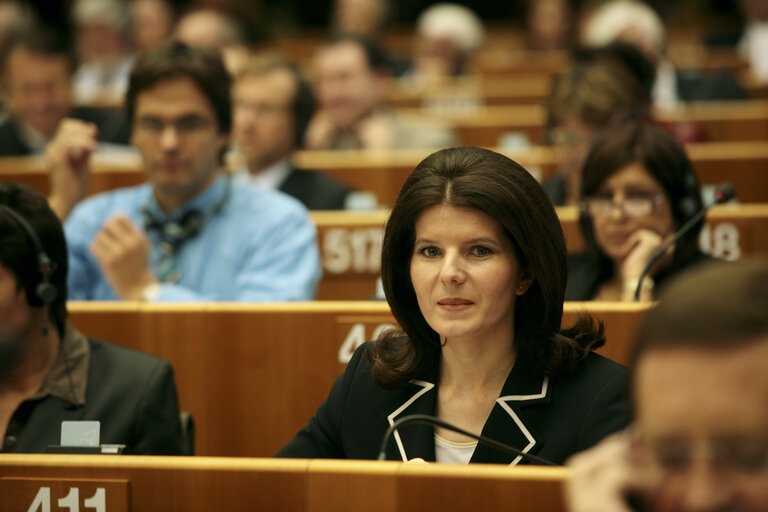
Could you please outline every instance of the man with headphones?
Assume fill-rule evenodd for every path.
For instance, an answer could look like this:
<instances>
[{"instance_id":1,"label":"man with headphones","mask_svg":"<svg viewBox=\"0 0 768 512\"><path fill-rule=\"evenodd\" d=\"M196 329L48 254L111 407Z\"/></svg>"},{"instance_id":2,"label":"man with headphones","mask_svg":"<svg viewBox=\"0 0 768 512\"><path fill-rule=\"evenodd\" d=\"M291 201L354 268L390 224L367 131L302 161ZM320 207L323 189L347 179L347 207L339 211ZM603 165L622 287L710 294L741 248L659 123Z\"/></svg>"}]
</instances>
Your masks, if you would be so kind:
<instances>
[{"instance_id":1,"label":"man with headphones","mask_svg":"<svg viewBox=\"0 0 768 512\"><path fill-rule=\"evenodd\" d=\"M170 363L151 356L85 337L67 322L67 248L61 224L43 196L26 186L0 182L0 452L43 453L49 445L59 445L61 421L95 420L101 422L101 444L126 444L124 453L166 455L183 453L177 393Z\"/></svg>"},{"instance_id":2,"label":"man with headphones","mask_svg":"<svg viewBox=\"0 0 768 512\"><path fill-rule=\"evenodd\" d=\"M290 162L291 154L302 146L306 129L315 110L315 100L311 86L294 64L278 56L260 56L248 61L236 74L233 85L233 136L237 149L244 159L244 165L235 172L236 180L250 182L260 187L279 190L299 199L309 210L330 210L343 209L350 190L347 186L318 171L297 169Z\"/></svg>"},{"instance_id":3,"label":"man with headphones","mask_svg":"<svg viewBox=\"0 0 768 512\"><path fill-rule=\"evenodd\" d=\"M95 127L72 119L63 123L45 153L51 169L51 206L65 222L65 228L70 255L70 300L223 301L280 301L313 299L320 270L315 228L302 204L279 192L234 183L220 171L222 156L227 146L231 120L230 79L217 53L171 41L139 57L132 71L125 103L131 127L131 141L141 154L147 184L104 193L77 204L85 194L88 184L90 155L95 146Z\"/></svg>"}]
</instances>

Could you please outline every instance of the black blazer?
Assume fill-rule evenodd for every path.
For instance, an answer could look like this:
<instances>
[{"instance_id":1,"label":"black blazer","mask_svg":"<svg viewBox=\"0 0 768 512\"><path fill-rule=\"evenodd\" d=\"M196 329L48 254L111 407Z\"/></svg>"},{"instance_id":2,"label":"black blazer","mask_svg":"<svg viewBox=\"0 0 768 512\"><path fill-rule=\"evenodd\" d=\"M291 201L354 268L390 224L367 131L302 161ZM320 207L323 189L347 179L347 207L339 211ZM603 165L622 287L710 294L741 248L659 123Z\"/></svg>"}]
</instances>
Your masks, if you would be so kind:
<instances>
[{"instance_id":1,"label":"black blazer","mask_svg":"<svg viewBox=\"0 0 768 512\"><path fill-rule=\"evenodd\" d=\"M483 435L560 464L569 456L592 446L609 434L625 427L629 422L629 407L625 388L627 376L627 368L596 354L590 354L577 371L559 382L544 376L532 376L515 367L511 371L482 431ZM415 413L435 415L437 399L436 373L422 380L416 379L404 386L390 390L380 388L371 381L368 362L363 354L368 345L364 345L356 351L345 372L334 384L329 396L306 426L278 453L277 457L376 459L383 434L396 419ZM435 461L434 432L432 427L420 425L407 425L398 430L388 444L387 459L404 461L418 457L431 461ZM521 462L520 458L500 452L483 445L478 445L470 462L516 464Z\"/></svg>"},{"instance_id":2,"label":"black blazer","mask_svg":"<svg viewBox=\"0 0 768 512\"><path fill-rule=\"evenodd\" d=\"M92 123L98 127L98 140L119 144L129 144L129 129L122 111L115 109L110 109L86 107L79 107L72 110L67 116ZM11 116L0 123L0 156L26 156L32 154L32 149L25 143L20 135L18 126Z\"/></svg>"},{"instance_id":3,"label":"black blazer","mask_svg":"<svg viewBox=\"0 0 768 512\"><path fill-rule=\"evenodd\" d=\"M292 167L290 172L278 189L298 199L310 210L335 210L344 209L347 194L352 190L345 185L320 171L304 170Z\"/></svg>"},{"instance_id":4,"label":"black blazer","mask_svg":"<svg viewBox=\"0 0 768 512\"><path fill-rule=\"evenodd\" d=\"M100 443L105 444L126 444L125 454L164 455L177 455L182 453L181 430L177 394L171 366L168 362L146 354L89 338L90 356L85 405L77 405L50 395L40 400L27 402L22 405L30 417L10 452L25 453L43 453L48 445L58 445L60 441L61 420L97 420L101 422Z\"/></svg>"}]
</instances>

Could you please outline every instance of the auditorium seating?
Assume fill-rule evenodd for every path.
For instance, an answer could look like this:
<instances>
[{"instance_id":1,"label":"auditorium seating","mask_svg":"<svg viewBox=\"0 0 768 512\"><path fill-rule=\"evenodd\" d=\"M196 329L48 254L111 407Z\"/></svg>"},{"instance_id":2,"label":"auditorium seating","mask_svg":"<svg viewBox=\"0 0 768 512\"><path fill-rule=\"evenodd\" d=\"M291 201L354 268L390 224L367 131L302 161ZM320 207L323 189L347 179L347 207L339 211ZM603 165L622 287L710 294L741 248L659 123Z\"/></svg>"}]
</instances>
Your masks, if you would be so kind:
<instances>
[{"instance_id":1,"label":"auditorium seating","mask_svg":"<svg viewBox=\"0 0 768 512\"><path fill-rule=\"evenodd\" d=\"M196 423L196 454L216 456L271 456L303 426L326 396L335 378L342 373L355 348L392 325L393 320L387 304L379 301L320 301L304 303L263 304L167 304L80 302L69 302L70 321L84 333L169 360L174 366L182 410L192 413ZM600 303L566 303L564 324L571 324L582 311L605 321L608 344L599 352L619 362L627 362L632 334L648 304Z\"/></svg>"},{"instance_id":2,"label":"auditorium seating","mask_svg":"<svg viewBox=\"0 0 768 512\"><path fill-rule=\"evenodd\" d=\"M323 268L323 277L319 284L317 298L334 300L367 299L376 293L376 281L380 272L380 250L384 227L388 214L387 209L368 212L312 212L311 216L318 229L318 240ZM730 204L715 207L708 213L707 220L700 239L702 250L721 258L735 261L746 256L761 255L768 258L768 204ZM583 241L578 224L578 209L574 207L559 207L557 211L564 229L569 252L577 252L583 249Z\"/></svg>"}]
</instances>

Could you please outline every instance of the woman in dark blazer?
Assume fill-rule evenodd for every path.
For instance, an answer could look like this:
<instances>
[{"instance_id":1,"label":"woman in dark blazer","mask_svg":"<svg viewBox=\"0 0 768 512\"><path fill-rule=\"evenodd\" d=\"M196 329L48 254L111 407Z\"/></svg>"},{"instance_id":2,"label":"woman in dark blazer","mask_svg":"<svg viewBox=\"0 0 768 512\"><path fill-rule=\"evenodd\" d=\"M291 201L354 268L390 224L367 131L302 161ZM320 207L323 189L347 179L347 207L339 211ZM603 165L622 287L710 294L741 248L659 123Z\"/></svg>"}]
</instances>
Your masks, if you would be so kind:
<instances>
[{"instance_id":1,"label":"woman in dark blazer","mask_svg":"<svg viewBox=\"0 0 768 512\"><path fill-rule=\"evenodd\" d=\"M384 431L399 418L422 412L558 463L628 424L628 407L624 392L626 368L591 352L605 342L602 333L587 316L568 329L560 328L567 272L566 247L560 222L540 185L520 166L502 155L482 149L467 147L441 150L419 164L404 184L386 227L382 255L382 276L386 298L403 332L389 331L372 343L361 346L310 422L277 456L376 459ZM515 465L525 459L496 451L446 429L412 425L397 428L387 450L387 458L405 461L417 458L441 462L495 462Z\"/></svg>"}]
</instances>

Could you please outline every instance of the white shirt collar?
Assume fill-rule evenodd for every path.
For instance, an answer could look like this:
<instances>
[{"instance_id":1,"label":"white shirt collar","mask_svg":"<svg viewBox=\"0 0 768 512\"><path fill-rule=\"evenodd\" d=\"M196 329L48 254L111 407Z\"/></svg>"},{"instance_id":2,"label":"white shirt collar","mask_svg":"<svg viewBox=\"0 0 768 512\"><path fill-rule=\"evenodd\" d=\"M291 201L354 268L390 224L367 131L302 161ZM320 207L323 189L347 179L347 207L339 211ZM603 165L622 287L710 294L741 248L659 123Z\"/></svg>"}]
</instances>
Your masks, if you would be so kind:
<instances>
[{"instance_id":1,"label":"white shirt collar","mask_svg":"<svg viewBox=\"0 0 768 512\"><path fill-rule=\"evenodd\" d=\"M290 173L292 169L288 159L287 158L273 164L257 173L250 173L247 167L242 167L233 172L233 178L235 183L248 182L260 188L267 189L278 189Z\"/></svg>"}]
</instances>

